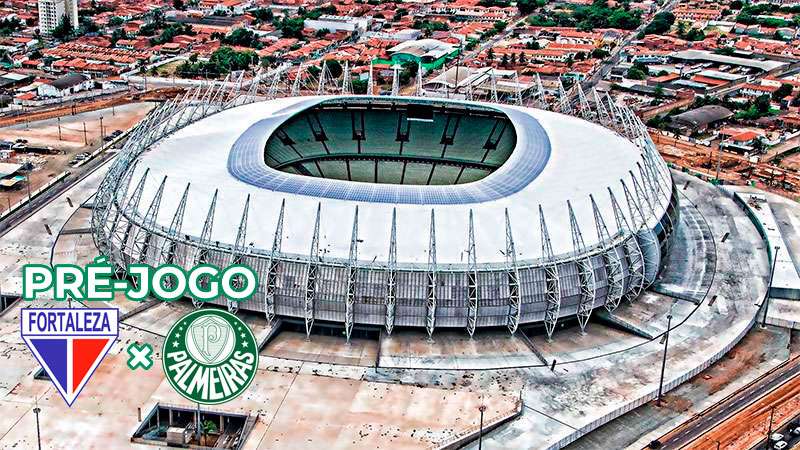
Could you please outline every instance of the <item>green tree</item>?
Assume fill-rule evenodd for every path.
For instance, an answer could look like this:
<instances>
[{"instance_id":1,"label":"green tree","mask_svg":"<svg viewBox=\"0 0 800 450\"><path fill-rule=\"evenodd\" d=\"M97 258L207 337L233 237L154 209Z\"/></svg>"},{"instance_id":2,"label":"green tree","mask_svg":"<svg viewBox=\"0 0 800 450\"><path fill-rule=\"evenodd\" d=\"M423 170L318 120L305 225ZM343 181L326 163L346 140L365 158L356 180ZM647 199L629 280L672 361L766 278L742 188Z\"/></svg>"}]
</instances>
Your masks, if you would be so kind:
<instances>
[{"instance_id":1,"label":"green tree","mask_svg":"<svg viewBox=\"0 0 800 450\"><path fill-rule=\"evenodd\" d=\"M669 31L671 27L675 21L675 16L670 12L661 12L656 14L650 24L645 27L644 32L646 34L663 34Z\"/></svg>"},{"instance_id":2,"label":"green tree","mask_svg":"<svg viewBox=\"0 0 800 450\"><path fill-rule=\"evenodd\" d=\"M260 41L259 36L250 30L242 27L243 28L238 28L232 31L221 39L222 44L254 48L259 49L263 47L263 45Z\"/></svg>"},{"instance_id":3,"label":"green tree","mask_svg":"<svg viewBox=\"0 0 800 450\"><path fill-rule=\"evenodd\" d=\"M679 21L677 27L677 35L683 38L686 34L688 30L688 23L684 21Z\"/></svg>"},{"instance_id":4,"label":"green tree","mask_svg":"<svg viewBox=\"0 0 800 450\"><path fill-rule=\"evenodd\" d=\"M772 98L777 101L778 101L792 94L793 89L793 85L786 83L782 83L778 90L777 90L772 94Z\"/></svg>"},{"instance_id":5,"label":"green tree","mask_svg":"<svg viewBox=\"0 0 800 450\"><path fill-rule=\"evenodd\" d=\"M0 34L5 36L10 34L23 28L23 23L18 19L13 17L11 18L3 19L0 23Z\"/></svg>"},{"instance_id":6,"label":"green tree","mask_svg":"<svg viewBox=\"0 0 800 450\"><path fill-rule=\"evenodd\" d=\"M354 93L357 94L367 94L367 81L365 80L355 79L351 81L351 85Z\"/></svg>"},{"instance_id":7,"label":"green tree","mask_svg":"<svg viewBox=\"0 0 800 450\"><path fill-rule=\"evenodd\" d=\"M124 23L124 19L118 16L114 16L109 19L108 25L112 27L116 27L121 25Z\"/></svg>"},{"instance_id":8,"label":"green tree","mask_svg":"<svg viewBox=\"0 0 800 450\"><path fill-rule=\"evenodd\" d=\"M257 21L268 23L273 21L274 15L271 9L263 8L257 8L249 13L254 16Z\"/></svg>"},{"instance_id":9,"label":"green tree","mask_svg":"<svg viewBox=\"0 0 800 450\"><path fill-rule=\"evenodd\" d=\"M114 30L113 30L112 34L110 38L112 45L112 46L116 45L117 41L128 38L127 34L123 28L118 28Z\"/></svg>"},{"instance_id":10,"label":"green tree","mask_svg":"<svg viewBox=\"0 0 800 450\"><path fill-rule=\"evenodd\" d=\"M53 30L51 34L54 38L64 41L69 40L73 35L73 31L74 31L69 19L66 15L63 15L56 27Z\"/></svg>"},{"instance_id":11,"label":"green tree","mask_svg":"<svg viewBox=\"0 0 800 450\"><path fill-rule=\"evenodd\" d=\"M692 28L685 34L685 39L689 41L700 41L704 39L705 39L705 35L703 31L701 29L697 28Z\"/></svg>"},{"instance_id":12,"label":"green tree","mask_svg":"<svg viewBox=\"0 0 800 450\"><path fill-rule=\"evenodd\" d=\"M608 25L613 28L618 28L627 30L631 30L637 28L641 22L640 15L632 13L621 8L616 8L611 14L608 19Z\"/></svg>"},{"instance_id":13,"label":"green tree","mask_svg":"<svg viewBox=\"0 0 800 450\"><path fill-rule=\"evenodd\" d=\"M645 80L647 77L646 73L641 70L640 69L635 67L632 67L627 70L626 76L628 79L637 80Z\"/></svg>"},{"instance_id":14,"label":"green tree","mask_svg":"<svg viewBox=\"0 0 800 450\"><path fill-rule=\"evenodd\" d=\"M79 34L84 35L90 33L95 33L99 32L99 28L90 17L82 16L80 19L80 29Z\"/></svg>"},{"instance_id":15,"label":"green tree","mask_svg":"<svg viewBox=\"0 0 800 450\"><path fill-rule=\"evenodd\" d=\"M338 79L342 75L343 71L342 65L336 60L326 60L326 66L330 74L334 79Z\"/></svg>"},{"instance_id":16,"label":"green tree","mask_svg":"<svg viewBox=\"0 0 800 450\"><path fill-rule=\"evenodd\" d=\"M752 146L754 151L758 152L759 153L763 153L766 149L766 144L763 139L765 139L763 137L759 136L754 141Z\"/></svg>"},{"instance_id":17,"label":"green tree","mask_svg":"<svg viewBox=\"0 0 800 450\"><path fill-rule=\"evenodd\" d=\"M296 18L288 19L284 17L279 24L277 28L281 31L282 36L286 38L295 38L300 39L303 37L302 33L304 26L304 19L300 17Z\"/></svg>"},{"instance_id":18,"label":"green tree","mask_svg":"<svg viewBox=\"0 0 800 450\"><path fill-rule=\"evenodd\" d=\"M540 7L537 1L533 0L517 0L517 7L519 11L522 15L527 15L532 13L536 8Z\"/></svg>"},{"instance_id":19,"label":"green tree","mask_svg":"<svg viewBox=\"0 0 800 450\"><path fill-rule=\"evenodd\" d=\"M754 105L757 111L761 114L765 114L769 112L771 105L771 101L770 96L765 94L760 96L756 98Z\"/></svg>"}]
</instances>

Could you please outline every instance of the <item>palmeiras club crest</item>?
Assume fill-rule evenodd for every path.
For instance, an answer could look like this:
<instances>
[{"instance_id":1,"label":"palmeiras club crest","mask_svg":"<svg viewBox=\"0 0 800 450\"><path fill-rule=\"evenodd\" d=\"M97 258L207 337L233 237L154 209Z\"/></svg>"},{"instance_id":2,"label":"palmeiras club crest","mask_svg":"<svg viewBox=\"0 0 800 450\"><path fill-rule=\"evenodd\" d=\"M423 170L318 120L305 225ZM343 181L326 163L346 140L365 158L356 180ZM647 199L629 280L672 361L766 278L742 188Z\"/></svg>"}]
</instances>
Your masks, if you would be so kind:
<instances>
[{"instance_id":1,"label":"palmeiras club crest","mask_svg":"<svg viewBox=\"0 0 800 450\"><path fill-rule=\"evenodd\" d=\"M21 336L48 375L67 404L71 406L117 338L119 330L119 311L115 308L82 308L78 309L56 308L23 308L21 316Z\"/></svg>"}]
</instances>

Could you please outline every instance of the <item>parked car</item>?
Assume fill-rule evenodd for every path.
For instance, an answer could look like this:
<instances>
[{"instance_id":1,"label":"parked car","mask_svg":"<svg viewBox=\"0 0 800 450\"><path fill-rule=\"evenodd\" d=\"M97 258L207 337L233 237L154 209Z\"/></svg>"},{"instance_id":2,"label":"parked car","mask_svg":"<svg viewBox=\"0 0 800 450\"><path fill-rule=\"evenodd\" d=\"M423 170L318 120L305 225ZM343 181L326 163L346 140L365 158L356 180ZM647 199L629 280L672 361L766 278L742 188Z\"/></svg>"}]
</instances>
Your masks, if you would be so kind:
<instances>
[{"instance_id":1,"label":"parked car","mask_svg":"<svg viewBox=\"0 0 800 450\"><path fill-rule=\"evenodd\" d=\"M773 445L773 448L776 450L784 450L788 447L788 443L786 441L780 440Z\"/></svg>"},{"instance_id":2,"label":"parked car","mask_svg":"<svg viewBox=\"0 0 800 450\"><path fill-rule=\"evenodd\" d=\"M770 440L773 442L777 442L783 440L784 437L783 434L779 433L772 433L774 434L770 435Z\"/></svg>"}]
</instances>

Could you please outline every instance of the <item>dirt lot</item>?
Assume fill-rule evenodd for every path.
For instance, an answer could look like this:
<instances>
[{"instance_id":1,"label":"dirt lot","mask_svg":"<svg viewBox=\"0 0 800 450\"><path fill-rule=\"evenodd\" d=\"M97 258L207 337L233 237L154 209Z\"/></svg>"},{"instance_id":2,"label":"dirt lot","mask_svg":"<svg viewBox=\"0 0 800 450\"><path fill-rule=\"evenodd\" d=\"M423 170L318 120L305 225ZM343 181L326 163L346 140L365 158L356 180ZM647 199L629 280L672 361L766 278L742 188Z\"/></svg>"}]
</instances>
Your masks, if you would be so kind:
<instances>
[{"instance_id":1,"label":"dirt lot","mask_svg":"<svg viewBox=\"0 0 800 450\"><path fill-rule=\"evenodd\" d=\"M790 198L797 198L800 188L788 186L781 183L785 178L788 184L800 185L796 173L792 172L781 171L776 167L765 164L753 164L743 156L732 152L724 151L720 154L718 150L718 142L714 141L710 147L694 144L651 132L654 141L663 158L668 162L703 173L710 178L715 178L718 161L721 156L719 177L724 183L729 184L743 185L753 183L755 187ZM791 162L794 157L796 166L800 168L800 158L796 154L785 157L780 165L781 169L792 169Z\"/></svg>"},{"instance_id":2,"label":"dirt lot","mask_svg":"<svg viewBox=\"0 0 800 450\"><path fill-rule=\"evenodd\" d=\"M780 165L785 168L797 171L800 171L800 153L794 153L793 155L787 156L783 158Z\"/></svg>"},{"instance_id":3,"label":"dirt lot","mask_svg":"<svg viewBox=\"0 0 800 450\"><path fill-rule=\"evenodd\" d=\"M170 77L175 75L175 72L179 66L185 62L184 60L178 60L162 65L157 68L158 76L165 77Z\"/></svg>"},{"instance_id":4,"label":"dirt lot","mask_svg":"<svg viewBox=\"0 0 800 450\"><path fill-rule=\"evenodd\" d=\"M29 176L32 191L45 184L62 172L70 168L68 162L77 153L96 150L102 144L100 118L103 117L103 133L109 134L116 130L127 130L136 124L156 105L152 103L134 103L60 118L61 137L59 140L59 120L50 119L0 128L0 140L14 141L18 139L26 139L29 146L42 148L51 147L59 153L55 154L16 153L11 159L0 160L0 162L33 162L35 167L29 174L23 174ZM16 189L0 190L0 213L26 196L28 189L26 183L17 183ZM84 123L87 129L84 135Z\"/></svg>"}]
</instances>

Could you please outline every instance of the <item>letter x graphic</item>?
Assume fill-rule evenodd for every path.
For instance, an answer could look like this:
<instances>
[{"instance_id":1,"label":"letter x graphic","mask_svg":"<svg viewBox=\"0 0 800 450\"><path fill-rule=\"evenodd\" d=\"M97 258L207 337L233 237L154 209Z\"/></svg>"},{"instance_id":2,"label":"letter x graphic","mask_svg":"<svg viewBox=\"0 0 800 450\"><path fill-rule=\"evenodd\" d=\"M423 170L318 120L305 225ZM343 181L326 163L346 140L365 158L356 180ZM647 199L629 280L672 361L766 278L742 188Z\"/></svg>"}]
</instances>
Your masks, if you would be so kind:
<instances>
[{"instance_id":1,"label":"letter x graphic","mask_svg":"<svg viewBox=\"0 0 800 450\"><path fill-rule=\"evenodd\" d=\"M127 362L128 367L132 370L135 370L141 366L145 370L149 370L153 364L152 353L153 355L153 347L147 343L140 345L135 342L128 346L127 351L130 356Z\"/></svg>"}]
</instances>

